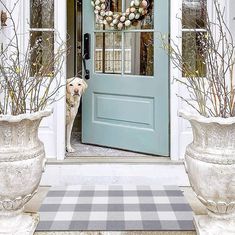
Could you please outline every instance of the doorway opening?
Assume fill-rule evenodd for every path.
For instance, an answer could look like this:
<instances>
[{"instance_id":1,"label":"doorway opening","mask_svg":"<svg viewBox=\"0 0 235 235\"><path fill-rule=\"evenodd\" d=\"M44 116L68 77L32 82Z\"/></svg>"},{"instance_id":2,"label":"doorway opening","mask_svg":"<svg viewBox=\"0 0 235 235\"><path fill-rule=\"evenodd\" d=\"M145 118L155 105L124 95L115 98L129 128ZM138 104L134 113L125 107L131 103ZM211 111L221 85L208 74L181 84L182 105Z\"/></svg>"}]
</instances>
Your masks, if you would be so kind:
<instances>
[{"instance_id":1,"label":"doorway opening","mask_svg":"<svg viewBox=\"0 0 235 235\"><path fill-rule=\"evenodd\" d=\"M161 85L167 83L168 76L167 69L160 73L161 78L156 76L156 63L161 64L156 57L157 53L155 45L156 41L154 37L156 23L153 16L154 0L151 0L150 9L147 17L140 22L133 29L121 32L110 31L104 27L100 28L92 22L93 18L89 3L82 0L67 0L67 26L68 42L70 50L68 55L67 70L67 78L77 76L82 77L83 61L83 50L82 52L83 32L92 35L91 47L96 51L91 51L91 58L88 62L88 69L90 70L92 86L93 90L89 90L80 106L73 126L71 143L76 152L66 154L70 157L83 156L142 156L157 155L168 156L168 134L161 135L162 132L168 133L168 128L166 115L168 111L167 93L162 95L161 99L164 99L161 105L166 105L162 108L155 102L159 98L157 94L162 93ZM129 4L129 0L111 1L115 10L122 11L120 3L124 6ZM86 12L87 21L83 29L83 11ZM165 58L160 61L166 61L163 67L167 66L167 59L158 52L159 58ZM161 3L158 7L167 9L168 6ZM93 124L96 125L94 130L90 128ZM102 90L94 90L98 87L102 87ZM110 136L115 137L110 142ZM114 147L99 147L108 145ZM99 126L100 124L104 126L104 129ZM93 143L91 144L84 144L82 140L86 143ZM161 120L163 124L156 121ZM161 112L156 111L161 108ZM161 82L163 78L165 81Z\"/></svg>"},{"instance_id":2,"label":"doorway opening","mask_svg":"<svg viewBox=\"0 0 235 235\"><path fill-rule=\"evenodd\" d=\"M67 0L67 31L68 39L69 51L67 59L67 78L77 76L82 77L82 16L82 0ZM82 100L73 126L71 142L72 146L75 150L75 152L66 154L67 157L88 156L93 157L98 156L121 157L125 156L129 157L140 156L149 156L144 154L140 153L123 150L106 147L103 147L95 145L83 144L82 141L82 134L81 136L82 128Z\"/></svg>"},{"instance_id":3,"label":"doorway opening","mask_svg":"<svg viewBox=\"0 0 235 235\"><path fill-rule=\"evenodd\" d=\"M81 77L82 75L82 0L68 0L67 3L67 28L68 46L69 50L67 58L67 78L69 78L77 76ZM73 132L77 133L81 132L81 118L82 102L81 102L77 115L77 116L74 122Z\"/></svg>"}]
</instances>

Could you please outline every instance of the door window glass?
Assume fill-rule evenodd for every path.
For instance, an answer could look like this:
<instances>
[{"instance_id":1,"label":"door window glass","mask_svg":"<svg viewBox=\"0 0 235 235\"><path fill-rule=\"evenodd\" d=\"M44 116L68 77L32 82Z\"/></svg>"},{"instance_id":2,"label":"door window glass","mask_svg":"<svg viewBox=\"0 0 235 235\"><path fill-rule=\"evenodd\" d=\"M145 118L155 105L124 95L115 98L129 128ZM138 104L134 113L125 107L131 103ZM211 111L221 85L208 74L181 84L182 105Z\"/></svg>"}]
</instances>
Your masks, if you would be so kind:
<instances>
[{"instance_id":1,"label":"door window glass","mask_svg":"<svg viewBox=\"0 0 235 235\"><path fill-rule=\"evenodd\" d=\"M148 76L154 76L154 21L153 16L154 0L149 0L148 15L134 25L126 30L125 29L121 31L115 30L106 25L98 24L95 18L95 29L94 36L95 40L94 63L94 71L97 73L105 73ZM110 10L114 12L123 12L130 6L131 0L111 0L107 1L106 10Z\"/></svg>"},{"instance_id":2,"label":"door window glass","mask_svg":"<svg viewBox=\"0 0 235 235\"><path fill-rule=\"evenodd\" d=\"M136 23L136 25L134 25L130 28L135 29L153 29L154 27L154 0L148 0L148 5L149 3L148 10L148 14L141 20ZM125 9L127 9L129 7L132 0L126 0L124 1Z\"/></svg>"},{"instance_id":3,"label":"door window glass","mask_svg":"<svg viewBox=\"0 0 235 235\"><path fill-rule=\"evenodd\" d=\"M154 59L153 55L154 53L153 48L154 50L153 42L154 44L153 36L153 32L133 32L131 33L125 33L125 43L124 41L125 48L124 52L125 54L125 70L124 70L126 74L137 75L142 75L153 76L153 63Z\"/></svg>"},{"instance_id":4,"label":"door window glass","mask_svg":"<svg viewBox=\"0 0 235 235\"><path fill-rule=\"evenodd\" d=\"M122 0L108 0L110 1L106 1L106 11L112 11L115 15L115 13L122 12ZM103 30L112 29L107 25L105 25L99 24L95 22L95 29L99 30Z\"/></svg>"},{"instance_id":5,"label":"door window glass","mask_svg":"<svg viewBox=\"0 0 235 235\"><path fill-rule=\"evenodd\" d=\"M121 73L122 63L122 57L121 40L122 36L120 32L112 32L106 33L102 32L104 33L96 33L95 36L95 49L96 47L95 54L95 72L100 73L112 73L119 74Z\"/></svg>"}]
</instances>

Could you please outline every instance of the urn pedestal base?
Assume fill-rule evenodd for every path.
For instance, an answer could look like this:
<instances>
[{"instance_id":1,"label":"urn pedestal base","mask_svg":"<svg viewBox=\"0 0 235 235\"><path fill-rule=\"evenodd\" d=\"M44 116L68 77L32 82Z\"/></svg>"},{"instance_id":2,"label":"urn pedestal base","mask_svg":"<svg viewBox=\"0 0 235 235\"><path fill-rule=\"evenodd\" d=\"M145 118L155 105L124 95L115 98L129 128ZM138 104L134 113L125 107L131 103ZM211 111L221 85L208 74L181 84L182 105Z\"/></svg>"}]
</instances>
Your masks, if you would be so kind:
<instances>
[{"instance_id":1,"label":"urn pedestal base","mask_svg":"<svg viewBox=\"0 0 235 235\"><path fill-rule=\"evenodd\" d=\"M194 223L196 228L197 234L198 235L234 235L235 233L235 218L231 219L218 219L210 217L207 215L197 215L199 216L194 216Z\"/></svg>"},{"instance_id":2,"label":"urn pedestal base","mask_svg":"<svg viewBox=\"0 0 235 235\"><path fill-rule=\"evenodd\" d=\"M0 217L0 235L33 235L38 224L39 220L39 215L36 213L22 213L17 216L13 217L5 216L7 217L1 216Z\"/></svg>"}]
</instances>

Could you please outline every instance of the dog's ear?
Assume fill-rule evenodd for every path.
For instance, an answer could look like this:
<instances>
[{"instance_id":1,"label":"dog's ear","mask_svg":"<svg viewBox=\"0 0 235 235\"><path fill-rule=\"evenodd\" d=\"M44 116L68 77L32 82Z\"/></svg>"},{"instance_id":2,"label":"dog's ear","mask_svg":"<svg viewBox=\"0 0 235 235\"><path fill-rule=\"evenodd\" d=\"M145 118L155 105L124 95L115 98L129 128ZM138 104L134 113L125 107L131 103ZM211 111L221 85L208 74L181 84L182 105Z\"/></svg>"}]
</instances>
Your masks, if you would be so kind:
<instances>
[{"instance_id":1,"label":"dog's ear","mask_svg":"<svg viewBox=\"0 0 235 235\"><path fill-rule=\"evenodd\" d=\"M84 93L88 86L84 79L82 79L82 92Z\"/></svg>"}]
</instances>

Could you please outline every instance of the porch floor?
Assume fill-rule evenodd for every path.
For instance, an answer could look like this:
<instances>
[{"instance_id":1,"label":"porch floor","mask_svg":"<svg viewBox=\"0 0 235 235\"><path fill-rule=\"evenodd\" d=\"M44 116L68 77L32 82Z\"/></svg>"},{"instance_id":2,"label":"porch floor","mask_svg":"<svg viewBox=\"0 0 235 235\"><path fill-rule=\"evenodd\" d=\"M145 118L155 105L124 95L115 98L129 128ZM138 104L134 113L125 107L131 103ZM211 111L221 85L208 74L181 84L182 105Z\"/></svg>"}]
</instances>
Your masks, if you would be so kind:
<instances>
[{"instance_id":1,"label":"porch floor","mask_svg":"<svg viewBox=\"0 0 235 235\"><path fill-rule=\"evenodd\" d=\"M73 153L67 153L66 156L69 157L80 157L78 156L87 157L95 157L99 156L110 157L124 157L122 156L129 157L137 157L150 156L150 155L139 153L134 152L111 148L98 146L94 145L86 144L81 143L81 132L73 132L72 134L72 138L71 142L72 146L75 150L75 152Z\"/></svg>"},{"instance_id":2,"label":"porch floor","mask_svg":"<svg viewBox=\"0 0 235 235\"><path fill-rule=\"evenodd\" d=\"M35 232L35 235L88 235L196 235L196 232L192 231L177 232L175 231L168 232L168 231L161 232L155 231L157 232L137 232L135 231L123 232L75 232L61 231L63 232ZM181 187L187 200L191 206L193 210L196 215L201 215L206 214L206 210L197 198L190 187ZM43 200L45 198L48 191L50 187L47 187L41 186L38 192L34 197L26 206L25 211L30 212L36 212L38 211Z\"/></svg>"}]
</instances>

